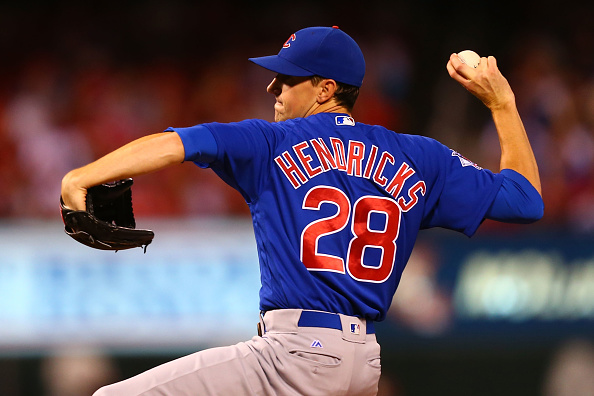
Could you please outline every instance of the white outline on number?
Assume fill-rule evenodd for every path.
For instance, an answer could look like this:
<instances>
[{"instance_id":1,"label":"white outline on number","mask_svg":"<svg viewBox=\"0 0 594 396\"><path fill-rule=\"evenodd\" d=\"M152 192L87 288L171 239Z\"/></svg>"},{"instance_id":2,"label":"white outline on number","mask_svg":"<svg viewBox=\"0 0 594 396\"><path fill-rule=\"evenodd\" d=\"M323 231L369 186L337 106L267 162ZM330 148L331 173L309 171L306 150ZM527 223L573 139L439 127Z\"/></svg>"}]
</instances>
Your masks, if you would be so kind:
<instances>
[{"instance_id":1,"label":"white outline on number","mask_svg":"<svg viewBox=\"0 0 594 396\"><path fill-rule=\"evenodd\" d=\"M308 191L305 196L302 205L302 209L313 210L320 210L323 203L329 203L335 205L337 208L336 214L332 216L321 218L310 223L304 228L301 234L300 245L300 259L304 264L308 271L325 271L339 273L346 273L344 259L341 257L320 253L318 251L318 242L321 237L336 233L344 229L348 223L351 216L351 208L350 201L347 195L341 190L331 186L320 185L313 188ZM335 190L343 196L347 203L348 212L344 223L341 227L326 233L321 233L316 236L314 247L314 256L333 258L338 259L342 264L342 271L332 269L320 268L311 268L306 265L303 260L304 233L315 224L338 217L342 209L338 202L330 200L321 200L318 204L317 208L311 207L306 207L305 204L309 195L315 190L321 189L320 188Z\"/></svg>"},{"instance_id":2,"label":"white outline on number","mask_svg":"<svg viewBox=\"0 0 594 396\"><path fill-rule=\"evenodd\" d=\"M398 210L397 231L395 236L392 242L394 246L394 252L393 257L388 275L381 280L361 279L353 275L350 270L350 265L346 265L348 274L354 279L361 282L378 283L383 283L390 277L394 269L397 250L396 240L398 239L400 230L401 215L402 211L396 202L392 199L384 197L372 196L363 196L356 201L353 207L353 219L351 219L351 230L353 237L350 241L347 253L347 261L350 256L352 244L355 240L360 239L354 230L354 215L356 212L357 205L364 199L369 199L384 200L391 203ZM383 265L383 261L385 250L383 246L365 244L361 252L360 263L361 267L375 270L379 270ZM382 250L381 260L379 266L366 266L363 261L365 250L368 246L379 248ZM367 220L366 229L372 233L377 231L370 229L370 212L383 213L386 215L386 225L383 232L387 231L390 218L390 214L384 211L370 210L367 215Z\"/></svg>"},{"instance_id":3,"label":"white outline on number","mask_svg":"<svg viewBox=\"0 0 594 396\"><path fill-rule=\"evenodd\" d=\"M337 188L330 186L321 185L312 188L306 193L302 205L302 209L311 210L320 210L323 203L333 204L338 209L334 215L315 220L305 226L301 234L300 247L300 259L308 271L323 271L347 274L352 278L358 281L373 283L382 283L389 279L394 269L397 249L398 247L396 242L399 236L400 230L402 211L397 202L390 198L367 195L359 198L351 208L350 199L344 192ZM364 200L371 200L378 201L385 201L398 212L398 218L395 221L393 215L391 220L397 222L395 237L391 241L394 247L394 252L391 260L389 264L384 263L385 250L385 246L369 244L367 240L363 240L364 244L361 251L361 257L356 265L364 269L379 270L385 265L390 265L389 272L383 279L379 280L367 279L359 278L353 275L350 269L350 263L348 259L351 255L351 249L353 244L357 239L361 239L361 235L355 234L355 220L358 204ZM304 250L304 237L306 232L316 224L337 218L342 214L344 217L340 203L330 199L323 199L317 202L317 207L311 206L306 206L306 202L310 194L321 189L328 189L336 191L346 202L348 211L345 217L346 221L339 228L333 229L328 232L316 234L314 245L313 257L330 258L338 260L343 270L339 270L328 268L311 268L305 263L303 258ZM324 236L332 235L344 229L350 220L351 226L351 233L352 237L349 242L346 259L346 264L344 258L318 252L319 239ZM386 234L391 219L390 214L394 214L383 210L370 209L366 212L366 231L370 234ZM381 249L381 256L379 262L379 266L370 266L364 264L364 254L367 247L377 248ZM385 225L383 230L372 230L370 226L370 219L372 213L376 213L385 215ZM374 208L380 205L373 205Z\"/></svg>"}]
</instances>

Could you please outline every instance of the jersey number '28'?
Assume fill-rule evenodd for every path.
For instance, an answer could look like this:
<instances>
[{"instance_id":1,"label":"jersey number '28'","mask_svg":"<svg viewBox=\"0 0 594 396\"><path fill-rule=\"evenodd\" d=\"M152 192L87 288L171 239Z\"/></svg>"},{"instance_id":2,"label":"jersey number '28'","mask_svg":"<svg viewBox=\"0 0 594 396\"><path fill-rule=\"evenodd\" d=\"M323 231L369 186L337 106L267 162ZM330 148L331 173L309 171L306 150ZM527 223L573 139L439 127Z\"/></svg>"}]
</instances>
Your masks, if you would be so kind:
<instances>
[{"instance_id":1,"label":"jersey number '28'","mask_svg":"<svg viewBox=\"0 0 594 396\"><path fill-rule=\"evenodd\" d=\"M385 197L365 196L358 199L352 207L352 214L351 231L353 236L349 243L346 266L343 258L336 256L320 253L318 249L318 243L321 237L329 236L338 232L346 227L351 217L351 204L345 193L333 187L325 186L318 186L311 189L306 195L303 202L303 209L314 210L320 210L322 203L329 203L336 206L337 210L334 215L313 221L304 228L301 237L301 260L309 271L328 271L345 273L345 267L351 277L359 281L379 283L387 280L393 270L396 254L396 242L399 233L401 214L400 208L394 200ZM376 248L381 250L381 257L375 265L365 265L364 258L366 248ZM378 213L385 217L384 229L379 230L371 229L370 221L372 213Z\"/></svg>"}]
</instances>

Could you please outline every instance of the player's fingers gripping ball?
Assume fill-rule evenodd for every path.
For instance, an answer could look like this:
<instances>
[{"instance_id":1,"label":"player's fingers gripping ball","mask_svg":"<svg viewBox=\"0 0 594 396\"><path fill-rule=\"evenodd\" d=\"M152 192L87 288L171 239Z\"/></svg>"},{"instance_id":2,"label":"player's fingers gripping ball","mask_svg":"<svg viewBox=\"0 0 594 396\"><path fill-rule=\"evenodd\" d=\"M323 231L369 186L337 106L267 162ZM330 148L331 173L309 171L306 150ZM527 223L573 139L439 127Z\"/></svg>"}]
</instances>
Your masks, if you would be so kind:
<instances>
[{"instance_id":1,"label":"player's fingers gripping ball","mask_svg":"<svg viewBox=\"0 0 594 396\"><path fill-rule=\"evenodd\" d=\"M481 59L479 55L475 52L471 50L466 50L462 51L457 54L460 60L467 65L474 68L477 68L480 63Z\"/></svg>"},{"instance_id":2,"label":"player's fingers gripping ball","mask_svg":"<svg viewBox=\"0 0 594 396\"><path fill-rule=\"evenodd\" d=\"M145 251L147 246L151 243L154 236L153 232L149 230L137 229L132 208L131 188L133 179L125 179L114 182L88 188L86 200L86 211L78 210L72 210L66 207L61 199L61 211L66 233L77 241L90 247L102 250L122 250L137 247L143 247Z\"/></svg>"}]
</instances>

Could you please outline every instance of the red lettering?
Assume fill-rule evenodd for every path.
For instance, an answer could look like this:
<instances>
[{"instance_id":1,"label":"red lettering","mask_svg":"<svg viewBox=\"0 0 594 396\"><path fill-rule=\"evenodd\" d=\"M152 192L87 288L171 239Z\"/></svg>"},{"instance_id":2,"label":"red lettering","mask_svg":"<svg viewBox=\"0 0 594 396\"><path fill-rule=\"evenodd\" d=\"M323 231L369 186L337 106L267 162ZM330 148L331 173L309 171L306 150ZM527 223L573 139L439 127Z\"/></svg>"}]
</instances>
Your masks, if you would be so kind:
<instances>
[{"instance_id":1,"label":"red lettering","mask_svg":"<svg viewBox=\"0 0 594 396\"><path fill-rule=\"evenodd\" d=\"M421 180L414 185L409 189L408 194L410 201L406 203L404 197L398 197L398 204L403 212L407 212L418 203L419 199L417 194L420 190L422 196L424 196L426 192L426 187L425 182Z\"/></svg>"},{"instance_id":2,"label":"red lettering","mask_svg":"<svg viewBox=\"0 0 594 396\"><path fill-rule=\"evenodd\" d=\"M331 169L336 169L337 167L335 159L333 158L329 148L327 147L322 138L317 138L319 139L314 139L310 140L312 146L317 155L323 171L327 171Z\"/></svg>"},{"instance_id":3,"label":"red lettering","mask_svg":"<svg viewBox=\"0 0 594 396\"><path fill-rule=\"evenodd\" d=\"M364 154L365 150L365 146L362 142L354 141L349 141L348 165L347 174L354 176L361 177L362 171L362 161Z\"/></svg>"},{"instance_id":4,"label":"red lettering","mask_svg":"<svg viewBox=\"0 0 594 396\"><path fill-rule=\"evenodd\" d=\"M372 145L372 147L369 158L367 162L366 168L363 176L368 179L370 178L371 172L374 164L378 149L378 147L374 145Z\"/></svg>"},{"instance_id":5,"label":"red lettering","mask_svg":"<svg viewBox=\"0 0 594 396\"><path fill-rule=\"evenodd\" d=\"M290 45L290 41L295 41L296 37L295 33L294 35L293 33L286 41L283 45L283 48L289 48L291 44Z\"/></svg>"},{"instance_id":6,"label":"red lettering","mask_svg":"<svg viewBox=\"0 0 594 396\"><path fill-rule=\"evenodd\" d=\"M275 158L275 161L280 168L291 183L295 189L296 189L306 182L307 182L307 178L299 168L293 159L286 150L285 152L282 153L282 159L280 155Z\"/></svg>"},{"instance_id":7,"label":"red lettering","mask_svg":"<svg viewBox=\"0 0 594 396\"><path fill-rule=\"evenodd\" d=\"M308 143L304 141L293 147L294 150L307 174L311 178L322 172L321 167L312 168L310 164L312 160L311 156L303 153L303 149L304 150L309 147Z\"/></svg>"},{"instance_id":8,"label":"red lettering","mask_svg":"<svg viewBox=\"0 0 594 396\"><path fill-rule=\"evenodd\" d=\"M391 154L387 152L383 152L381 157L380 160L379 164L374 173L373 180L381 186L385 186L388 180L383 176L382 175L384 168L386 164L386 161L390 162L393 166L394 162L394 158Z\"/></svg>"},{"instance_id":9,"label":"red lettering","mask_svg":"<svg viewBox=\"0 0 594 396\"><path fill-rule=\"evenodd\" d=\"M397 172L386 189L386 191L396 198L400 193L406 180L416 172L407 164L402 162L402 164Z\"/></svg>"},{"instance_id":10,"label":"red lettering","mask_svg":"<svg viewBox=\"0 0 594 396\"><path fill-rule=\"evenodd\" d=\"M338 170L346 171L346 165L345 150L343 142L339 139L330 137L331 144L334 150L334 157Z\"/></svg>"}]
</instances>

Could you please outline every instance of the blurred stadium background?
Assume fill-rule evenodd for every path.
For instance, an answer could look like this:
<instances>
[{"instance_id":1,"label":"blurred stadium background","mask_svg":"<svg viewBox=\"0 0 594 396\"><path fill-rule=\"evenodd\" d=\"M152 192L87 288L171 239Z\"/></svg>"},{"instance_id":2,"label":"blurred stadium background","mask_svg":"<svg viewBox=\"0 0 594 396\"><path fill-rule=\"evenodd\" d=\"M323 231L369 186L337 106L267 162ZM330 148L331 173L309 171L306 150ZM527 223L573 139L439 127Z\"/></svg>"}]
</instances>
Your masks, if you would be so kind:
<instances>
[{"instance_id":1,"label":"blurred stadium background","mask_svg":"<svg viewBox=\"0 0 594 396\"><path fill-rule=\"evenodd\" d=\"M594 8L591 3L517 1L448 3L428 0L413 2L218 2L182 1L84 2L26 1L0 3L0 258L0 396L89 396L94 389L199 349L244 340L254 335L257 316L258 272L249 216L241 197L210 173L188 164L135 180L134 199L139 228L153 228L157 237L147 251L97 252L76 244L63 233L57 205L61 176L130 140L172 126L186 126L209 121L234 121L246 118L272 119L272 99L264 90L272 75L245 60L249 57L276 53L289 34L308 25L338 25L359 42L366 56L368 71L354 115L357 121L382 124L399 132L419 134L436 138L486 168L498 170L499 148L487 110L447 76L445 65L450 53L466 49L497 56L500 69L510 79L540 166L546 210L543 220L532 226L512 226L486 222L473 239L438 230L423 231L386 322L377 327L383 350L383 375L379 395L594 395L594 52Z\"/></svg>"}]
</instances>

